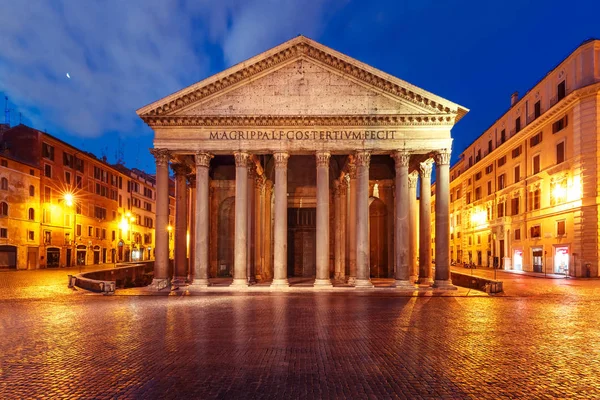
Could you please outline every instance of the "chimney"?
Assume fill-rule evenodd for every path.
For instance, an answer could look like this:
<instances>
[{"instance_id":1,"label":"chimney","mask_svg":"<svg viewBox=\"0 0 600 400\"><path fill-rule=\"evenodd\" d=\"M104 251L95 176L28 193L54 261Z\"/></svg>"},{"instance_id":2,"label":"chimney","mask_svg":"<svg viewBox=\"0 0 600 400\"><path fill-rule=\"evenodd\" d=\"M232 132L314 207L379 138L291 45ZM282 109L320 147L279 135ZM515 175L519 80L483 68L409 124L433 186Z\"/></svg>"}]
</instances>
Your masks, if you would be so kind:
<instances>
[{"instance_id":1,"label":"chimney","mask_svg":"<svg viewBox=\"0 0 600 400\"><path fill-rule=\"evenodd\" d=\"M515 105L517 103L518 99L518 93L516 90L511 96L511 107Z\"/></svg>"}]
</instances>

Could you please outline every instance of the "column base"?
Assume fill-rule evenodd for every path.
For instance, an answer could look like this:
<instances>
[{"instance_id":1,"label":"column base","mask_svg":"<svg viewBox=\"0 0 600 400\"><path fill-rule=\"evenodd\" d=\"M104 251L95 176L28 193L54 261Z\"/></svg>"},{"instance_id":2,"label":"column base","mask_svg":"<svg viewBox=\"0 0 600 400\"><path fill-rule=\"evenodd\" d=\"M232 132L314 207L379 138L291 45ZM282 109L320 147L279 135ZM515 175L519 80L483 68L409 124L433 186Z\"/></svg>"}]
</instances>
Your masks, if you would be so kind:
<instances>
[{"instance_id":1,"label":"column base","mask_svg":"<svg viewBox=\"0 0 600 400\"><path fill-rule=\"evenodd\" d=\"M400 290L409 290L413 291L417 289L415 285L413 284L408 280L395 280L395 282L394 283L396 288Z\"/></svg>"},{"instance_id":2,"label":"column base","mask_svg":"<svg viewBox=\"0 0 600 400\"><path fill-rule=\"evenodd\" d=\"M355 284L354 286L357 288L373 288L374 286L370 280L371 279L356 279Z\"/></svg>"},{"instance_id":3,"label":"column base","mask_svg":"<svg viewBox=\"0 0 600 400\"><path fill-rule=\"evenodd\" d=\"M234 279L230 287L238 289L248 288L248 283L246 278L242 278L240 279Z\"/></svg>"},{"instance_id":4,"label":"column base","mask_svg":"<svg viewBox=\"0 0 600 400\"><path fill-rule=\"evenodd\" d=\"M289 284L288 279L273 279L273 280L270 286L271 289L280 290L284 290L289 288Z\"/></svg>"},{"instance_id":5,"label":"column base","mask_svg":"<svg viewBox=\"0 0 600 400\"><path fill-rule=\"evenodd\" d=\"M164 279L154 278L151 283L151 284L146 287L149 289L158 291L166 288L169 287L169 279Z\"/></svg>"},{"instance_id":6,"label":"column base","mask_svg":"<svg viewBox=\"0 0 600 400\"><path fill-rule=\"evenodd\" d=\"M330 279L316 279L313 286L315 288L320 288L318 289L324 288L322 289L332 288L333 286Z\"/></svg>"},{"instance_id":7,"label":"column base","mask_svg":"<svg viewBox=\"0 0 600 400\"><path fill-rule=\"evenodd\" d=\"M347 284L353 286L357 285L356 284L356 277L351 276L349 277L348 278Z\"/></svg>"},{"instance_id":8,"label":"column base","mask_svg":"<svg viewBox=\"0 0 600 400\"><path fill-rule=\"evenodd\" d=\"M427 285L431 286L433 284L433 280L429 277L421 277L415 282L419 285Z\"/></svg>"},{"instance_id":9,"label":"column base","mask_svg":"<svg viewBox=\"0 0 600 400\"><path fill-rule=\"evenodd\" d=\"M457 290L457 287L452 284L451 280L435 280L435 281L432 286L434 288L440 290Z\"/></svg>"},{"instance_id":10,"label":"column base","mask_svg":"<svg viewBox=\"0 0 600 400\"><path fill-rule=\"evenodd\" d=\"M208 280L209 279L194 279L189 286L189 289L201 289L206 288L211 285L210 284Z\"/></svg>"}]
</instances>

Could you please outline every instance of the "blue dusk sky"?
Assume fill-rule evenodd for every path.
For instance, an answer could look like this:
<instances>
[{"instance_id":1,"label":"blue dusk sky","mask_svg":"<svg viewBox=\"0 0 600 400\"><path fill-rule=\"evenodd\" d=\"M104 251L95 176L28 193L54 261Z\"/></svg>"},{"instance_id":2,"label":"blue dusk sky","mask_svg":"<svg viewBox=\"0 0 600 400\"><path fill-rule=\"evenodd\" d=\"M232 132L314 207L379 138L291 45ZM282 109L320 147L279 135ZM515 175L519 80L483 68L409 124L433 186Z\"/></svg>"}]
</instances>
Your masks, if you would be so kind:
<instances>
[{"instance_id":1,"label":"blue dusk sky","mask_svg":"<svg viewBox=\"0 0 600 400\"><path fill-rule=\"evenodd\" d=\"M120 153L126 165L154 173L154 161L148 150L152 145L153 132L137 117L135 110L294 37L302 34L336 50L470 109L470 113L454 127L453 162L466 147L509 108L511 92L524 93L582 42L591 37L600 37L600 1L481 1L400 1L300 0L296 1L224 0L53 0L0 0L0 94L8 96L12 125L19 124L19 112L23 123L52 134L78 147L114 162Z\"/></svg>"}]
</instances>

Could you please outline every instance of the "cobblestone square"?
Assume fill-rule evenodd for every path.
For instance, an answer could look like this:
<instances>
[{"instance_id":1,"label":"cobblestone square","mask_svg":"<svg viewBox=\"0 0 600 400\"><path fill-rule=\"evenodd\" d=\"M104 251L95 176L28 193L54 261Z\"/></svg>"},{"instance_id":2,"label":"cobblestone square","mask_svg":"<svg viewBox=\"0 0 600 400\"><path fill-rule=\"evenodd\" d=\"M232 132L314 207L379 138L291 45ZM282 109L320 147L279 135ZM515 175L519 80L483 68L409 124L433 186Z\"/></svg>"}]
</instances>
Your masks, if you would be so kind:
<instances>
[{"instance_id":1,"label":"cobblestone square","mask_svg":"<svg viewBox=\"0 0 600 400\"><path fill-rule=\"evenodd\" d=\"M504 274L506 294L498 296L403 296L394 293L220 294L188 296L87 295L67 288L67 274L73 271L63 270L0 272L0 399L35 398L474 398L599 398L600 388L600 318L599 313L600 281L542 279Z\"/></svg>"}]
</instances>

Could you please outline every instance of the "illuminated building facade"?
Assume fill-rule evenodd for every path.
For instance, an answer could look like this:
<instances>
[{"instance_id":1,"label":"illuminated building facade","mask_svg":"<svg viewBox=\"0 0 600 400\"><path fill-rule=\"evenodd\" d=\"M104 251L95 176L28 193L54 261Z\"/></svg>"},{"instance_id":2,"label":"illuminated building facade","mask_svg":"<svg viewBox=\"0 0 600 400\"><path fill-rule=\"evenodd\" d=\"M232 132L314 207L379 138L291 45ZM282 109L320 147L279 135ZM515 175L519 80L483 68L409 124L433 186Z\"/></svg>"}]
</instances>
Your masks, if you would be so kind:
<instances>
[{"instance_id":1,"label":"illuminated building facade","mask_svg":"<svg viewBox=\"0 0 600 400\"><path fill-rule=\"evenodd\" d=\"M583 43L521 98L516 93L512 96L510 109L496 121L460 155L460 160L451 168L450 201L451 240L450 253L453 260L506 269L563 274L574 276L598 276L598 260L600 256L599 234L600 130L600 40L590 40Z\"/></svg>"},{"instance_id":2,"label":"illuminated building facade","mask_svg":"<svg viewBox=\"0 0 600 400\"><path fill-rule=\"evenodd\" d=\"M410 288L417 264L417 239L420 243L419 283L449 288L449 166L450 128L469 110L301 36L138 110L138 114L155 132L153 153L157 162L156 255L153 288L167 287L171 279L181 285L188 277L191 289L206 289L210 278L233 277L232 286L242 288L256 280L270 281L272 289L289 287L288 277L313 278L315 287L332 287L332 279L361 287L372 287L371 277L395 277L397 286ZM429 200L421 200L419 210L416 201L417 180L429 194L433 162L437 164L438 202L441 207L436 219L438 248L435 278L431 272L431 236L428 229L417 230L415 216L430 221ZM166 192L170 165L175 174L174 274L168 274L167 228L171 214Z\"/></svg>"},{"instance_id":3,"label":"illuminated building facade","mask_svg":"<svg viewBox=\"0 0 600 400\"><path fill-rule=\"evenodd\" d=\"M37 188L35 192L37 204L35 220L38 225L34 237L39 246L39 261L36 267L45 268L121 262L121 261L153 259L155 190L152 176L119 165L113 166L89 153L76 148L51 135L23 125L19 125L2 132L2 148L11 158L36 167ZM9 211L22 208L27 202L20 198L12 197L8 199ZM24 241L30 228L14 231L15 240ZM20 252L18 268L32 268L34 264L22 262Z\"/></svg>"}]
</instances>

